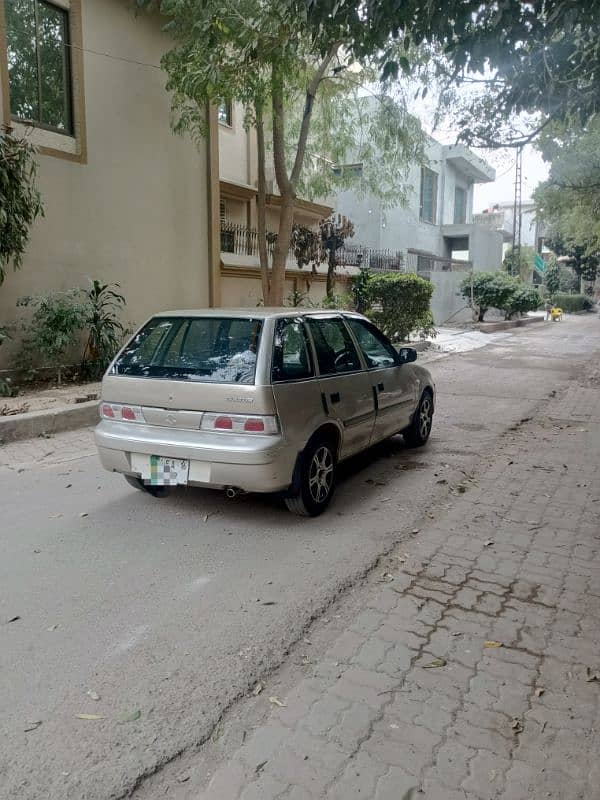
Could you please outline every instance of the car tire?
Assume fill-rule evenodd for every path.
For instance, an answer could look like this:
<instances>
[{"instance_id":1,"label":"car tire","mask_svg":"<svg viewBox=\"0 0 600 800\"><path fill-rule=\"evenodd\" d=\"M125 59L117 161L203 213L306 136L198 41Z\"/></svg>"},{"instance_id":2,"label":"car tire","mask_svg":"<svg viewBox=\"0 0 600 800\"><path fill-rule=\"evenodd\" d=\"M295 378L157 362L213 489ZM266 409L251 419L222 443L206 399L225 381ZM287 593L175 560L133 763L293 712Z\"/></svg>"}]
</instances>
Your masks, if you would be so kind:
<instances>
[{"instance_id":1,"label":"car tire","mask_svg":"<svg viewBox=\"0 0 600 800\"><path fill-rule=\"evenodd\" d=\"M299 458L296 493L284 499L288 510L298 515L314 517L322 513L328 506L334 493L336 480L336 452L333 442L327 438L317 438L309 443Z\"/></svg>"},{"instance_id":2,"label":"car tire","mask_svg":"<svg viewBox=\"0 0 600 800\"><path fill-rule=\"evenodd\" d=\"M152 486L145 484L141 478L128 475L124 475L126 481L133 487L141 491L149 494L157 498L162 498L168 496L168 487L156 486Z\"/></svg>"},{"instance_id":3,"label":"car tire","mask_svg":"<svg viewBox=\"0 0 600 800\"><path fill-rule=\"evenodd\" d=\"M431 432L434 412L433 397L430 391L426 390L422 395L410 426L402 432L406 445L411 448L421 447L425 445L429 438Z\"/></svg>"}]
</instances>

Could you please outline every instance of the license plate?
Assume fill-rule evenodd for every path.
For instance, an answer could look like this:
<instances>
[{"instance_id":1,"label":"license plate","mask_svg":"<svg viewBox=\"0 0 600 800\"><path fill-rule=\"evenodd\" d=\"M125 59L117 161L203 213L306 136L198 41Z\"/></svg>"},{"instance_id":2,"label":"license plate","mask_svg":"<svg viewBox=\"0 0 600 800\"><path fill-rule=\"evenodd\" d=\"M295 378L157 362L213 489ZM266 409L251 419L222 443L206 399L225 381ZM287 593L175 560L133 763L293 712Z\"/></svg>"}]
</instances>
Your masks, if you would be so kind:
<instances>
[{"instance_id":1,"label":"license plate","mask_svg":"<svg viewBox=\"0 0 600 800\"><path fill-rule=\"evenodd\" d=\"M189 460L163 457L152 455L149 459L149 465L142 472L142 477L145 482L153 486L166 486L182 484L187 484L189 471Z\"/></svg>"}]
</instances>

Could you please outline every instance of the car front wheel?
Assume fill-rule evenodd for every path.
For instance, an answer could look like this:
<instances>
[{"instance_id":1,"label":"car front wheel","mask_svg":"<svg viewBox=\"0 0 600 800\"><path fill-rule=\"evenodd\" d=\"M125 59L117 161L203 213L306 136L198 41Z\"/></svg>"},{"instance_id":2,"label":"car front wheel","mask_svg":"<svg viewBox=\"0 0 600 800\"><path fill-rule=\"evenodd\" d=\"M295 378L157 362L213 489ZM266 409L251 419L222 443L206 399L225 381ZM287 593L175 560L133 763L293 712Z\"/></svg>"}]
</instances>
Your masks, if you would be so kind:
<instances>
[{"instance_id":1,"label":"car front wheel","mask_svg":"<svg viewBox=\"0 0 600 800\"><path fill-rule=\"evenodd\" d=\"M330 503L335 488L336 468L336 455L334 447L331 441L327 439L319 439L309 444L300 458L299 473L296 492L285 500L288 509L294 513L304 516L316 516L322 513Z\"/></svg>"},{"instance_id":2,"label":"car front wheel","mask_svg":"<svg viewBox=\"0 0 600 800\"><path fill-rule=\"evenodd\" d=\"M426 390L421 397L419 404L413 418L411 425L403 433L404 440L409 447L420 447L426 444L429 438L432 427L434 407L432 394Z\"/></svg>"}]
</instances>

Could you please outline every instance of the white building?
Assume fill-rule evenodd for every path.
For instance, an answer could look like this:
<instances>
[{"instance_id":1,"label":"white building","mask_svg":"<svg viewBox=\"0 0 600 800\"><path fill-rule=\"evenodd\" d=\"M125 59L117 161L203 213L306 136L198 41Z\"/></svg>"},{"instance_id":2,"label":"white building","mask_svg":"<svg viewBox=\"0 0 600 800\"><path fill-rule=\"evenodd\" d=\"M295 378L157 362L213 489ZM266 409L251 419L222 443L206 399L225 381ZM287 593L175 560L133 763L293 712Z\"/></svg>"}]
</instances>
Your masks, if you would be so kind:
<instances>
[{"instance_id":1,"label":"white building","mask_svg":"<svg viewBox=\"0 0 600 800\"><path fill-rule=\"evenodd\" d=\"M495 178L495 170L463 145L443 145L430 138L427 150L428 166L412 166L409 176L412 191L407 205L387 208L374 196L358 197L352 190L339 192L330 202L336 210L347 216L355 225L355 234L351 247L361 249L389 250L392 258L400 262L406 271L414 271L432 280L435 287L431 305L435 320L439 324L449 319L470 319L471 315L459 290L460 284L470 271L492 271L501 267L503 234L489 226L477 224L473 218L473 188L475 183L492 182Z\"/></svg>"}]
</instances>

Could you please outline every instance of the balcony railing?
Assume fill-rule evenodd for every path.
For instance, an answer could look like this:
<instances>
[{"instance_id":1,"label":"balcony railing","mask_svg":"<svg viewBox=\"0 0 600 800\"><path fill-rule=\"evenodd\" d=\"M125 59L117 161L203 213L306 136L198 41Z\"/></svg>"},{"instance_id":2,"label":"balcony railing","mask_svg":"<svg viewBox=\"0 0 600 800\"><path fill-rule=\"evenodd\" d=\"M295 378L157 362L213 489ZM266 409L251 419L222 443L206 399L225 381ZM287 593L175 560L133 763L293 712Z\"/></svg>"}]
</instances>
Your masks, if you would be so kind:
<instances>
[{"instance_id":1,"label":"balcony railing","mask_svg":"<svg viewBox=\"0 0 600 800\"><path fill-rule=\"evenodd\" d=\"M403 271L405 262L404 255L401 251L381 250L348 246L336 250L336 264L341 267L368 267L375 272ZM258 256L258 232L243 225L225 222L221 222L221 252L247 256ZM267 248L271 256L275 245L276 234L267 234L268 238ZM294 258L294 250L290 249L289 257Z\"/></svg>"},{"instance_id":2,"label":"balcony railing","mask_svg":"<svg viewBox=\"0 0 600 800\"><path fill-rule=\"evenodd\" d=\"M429 280L432 272L463 271L468 272L473 270L473 263L469 260L464 260L452 259L441 257L425 252L409 249L407 252L407 271L414 272L418 275Z\"/></svg>"}]
</instances>

